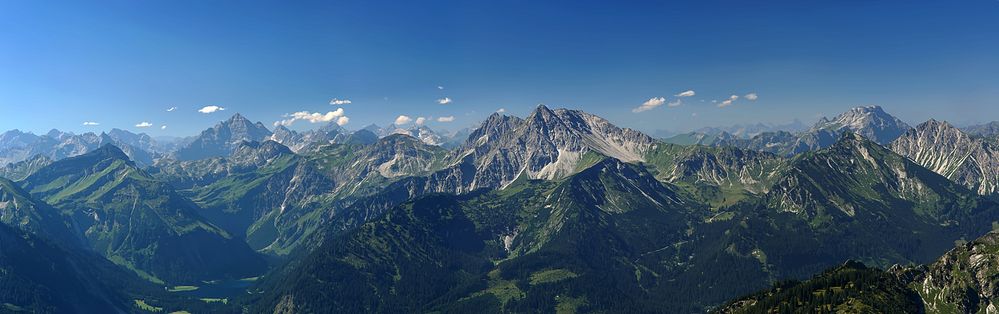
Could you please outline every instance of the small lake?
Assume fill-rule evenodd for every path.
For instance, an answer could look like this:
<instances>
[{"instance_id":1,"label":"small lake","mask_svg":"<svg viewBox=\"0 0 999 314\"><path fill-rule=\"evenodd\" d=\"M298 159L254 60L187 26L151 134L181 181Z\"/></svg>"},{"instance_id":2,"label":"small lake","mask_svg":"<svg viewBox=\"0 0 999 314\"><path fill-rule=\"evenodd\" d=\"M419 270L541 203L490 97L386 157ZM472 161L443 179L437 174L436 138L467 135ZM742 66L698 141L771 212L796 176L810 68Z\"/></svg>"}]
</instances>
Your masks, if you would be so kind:
<instances>
[{"instance_id":1,"label":"small lake","mask_svg":"<svg viewBox=\"0 0 999 314\"><path fill-rule=\"evenodd\" d=\"M237 279L225 280L217 280L199 285L197 289L184 291L175 291L176 294L192 296L200 298L210 298L225 299L247 294L247 289L256 283L257 277Z\"/></svg>"}]
</instances>

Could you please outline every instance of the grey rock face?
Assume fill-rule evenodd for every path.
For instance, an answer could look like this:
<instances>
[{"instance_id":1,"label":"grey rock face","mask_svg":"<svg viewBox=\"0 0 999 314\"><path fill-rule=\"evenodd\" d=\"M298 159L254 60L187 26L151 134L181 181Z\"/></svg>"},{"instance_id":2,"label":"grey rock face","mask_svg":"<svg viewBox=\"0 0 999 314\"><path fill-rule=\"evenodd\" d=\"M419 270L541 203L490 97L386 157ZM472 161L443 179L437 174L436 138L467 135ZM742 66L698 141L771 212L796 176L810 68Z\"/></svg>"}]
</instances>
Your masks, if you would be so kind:
<instances>
[{"instance_id":1,"label":"grey rock face","mask_svg":"<svg viewBox=\"0 0 999 314\"><path fill-rule=\"evenodd\" d=\"M932 264L915 268L893 267L892 272L906 275L923 300L927 312L990 313L999 312L999 280L995 274L999 266L999 234L991 232L971 242L960 245L945 254Z\"/></svg>"},{"instance_id":2,"label":"grey rock face","mask_svg":"<svg viewBox=\"0 0 999 314\"><path fill-rule=\"evenodd\" d=\"M906 133L890 144L890 148L897 153L904 156L929 169L982 195L992 195L996 193L999 185L999 147L992 143L982 139L973 137L945 122L929 120Z\"/></svg>"},{"instance_id":3,"label":"grey rock face","mask_svg":"<svg viewBox=\"0 0 999 314\"><path fill-rule=\"evenodd\" d=\"M179 149L174 153L174 157L179 160L193 160L219 156L228 156L238 144L244 141L262 141L270 137L272 134L261 122L253 123L238 113L226 121L220 122L213 127L202 132L195 140Z\"/></svg>"},{"instance_id":4,"label":"grey rock face","mask_svg":"<svg viewBox=\"0 0 999 314\"><path fill-rule=\"evenodd\" d=\"M576 171L577 166L587 153L594 153L628 162L642 161L645 153L656 141L652 138L637 131L615 126L603 118L580 111L561 109L553 110L541 105L526 119L493 114L476 130L470 134L466 143L451 154L452 166L431 176L427 190L439 192L466 192L481 188L492 188L501 187L513 181L522 174L532 179L555 179L562 178Z\"/></svg>"}]
</instances>

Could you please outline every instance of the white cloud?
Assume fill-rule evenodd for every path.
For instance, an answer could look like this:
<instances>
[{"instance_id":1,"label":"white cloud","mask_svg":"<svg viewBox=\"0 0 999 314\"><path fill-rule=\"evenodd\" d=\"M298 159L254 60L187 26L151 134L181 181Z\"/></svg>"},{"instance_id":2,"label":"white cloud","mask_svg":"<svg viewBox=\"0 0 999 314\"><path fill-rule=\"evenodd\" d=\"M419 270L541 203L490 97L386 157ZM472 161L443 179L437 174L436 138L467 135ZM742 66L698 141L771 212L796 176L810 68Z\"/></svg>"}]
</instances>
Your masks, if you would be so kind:
<instances>
[{"instance_id":1,"label":"white cloud","mask_svg":"<svg viewBox=\"0 0 999 314\"><path fill-rule=\"evenodd\" d=\"M143 121L143 122L136 124L135 127L140 128L145 128L150 127L154 124L152 124L148 122Z\"/></svg>"},{"instance_id":2,"label":"white cloud","mask_svg":"<svg viewBox=\"0 0 999 314\"><path fill-rule=\"evenodd\" d=\"M506 111L506 109L504 108L499 108L499 109L495 111L498 113L505 113Z\"/></svg>"},{"instance_id":3,"label":"white cloud","mask_svg":"<svg viewBox=\"0 0 999 314\"><path fill-rule=\"evenodd\" d=\"M217 112L215 111L223 111L226 109L224 108L219 106L213 105L209 105L211 106L206 106L198 110L198 112L205 113L205 114Z\"/></svg>"},{"instance_id":4,"label":"white cloud","mask_svg":"<svg viewBox=\"0 0 999 314\"><path fill-rule=\"evenodd\" d=\"M442 117L438 117L437 120L439 122L452 122L456 119L455 118L454 116L446 116Z\"/></svg>"},{"instance_id":5,"label":"white cloud","mask_svg":"<svg viewBox=\"0 0 999 314\"><path fill-rule=\"evenodd\" d=\"M328 112L324 114L319 112L301 111L284 115L285 119L274 123L275 126L280 125L289 126L300 120L307 121L311 123L329 122L334 121L338 124L342 121L345 125L349 119L345 120L340 118L346 118L344 112L344 108L338 108L337 110Z\"/></svg>"},{"instance_id":6,"label":"white cloud","mask_svg":"<svg viewBox=\"0 0 999 314\"><path fill-rule=\"evenodd\" d=\"M412 122L412 118L408 117L410 116L403 115L401 115L396 118L394 123L397 125L404 125L409 123Z\"/></svg>"},{"instance_id":7,"label":"white cloud","mask_svg":"<svg viewBox=\"0 0 999 314\"><path fill-rule=\"evenodd\" d=\"M740 97L737 95L731 95L729 98L718 103L717 105L719 108L723 108L731 105Z\"/></svg>"},{"instance_id":8,"label":"white cloud","mask_svg":"<svg viewBox=\"0 0 999 314\"><path fill-rule=\"evenodd\" d=\"M640 106L633 109L632 112L637 113L647 111L653 109L662 105L666 102L664 97L653 97L645 102Z\"/></svg>"},{"instance_id":9,"label":"white cloud","mask_svg":"<svg viewBox=\"0 0 999 314\"><path fill-rule=\"evenodd\" d=\"M437 85L437 89L442 90L444 89L444 87L439 85L438 87Z\"/></svg>"},{"instance_id":10,"label":"white cloud","mask_svg":"<svg viewBox=\"0 0 999 314\"><path fill-rule=\"evenodd\" d=\"M87 126L97 126L101 124L98 122L88 121L86 121L82 123L82 125Z\"/></svg>"},{"instance_id":11,"label":"white cloud","mask_svg":"<svg viewBox=\"0 0 999 314\"><path fill-rule=\"evenodd\" d=\"M160 129L163 130L165 130L167 127L167 125L161 125Z\"/></svg>"},{"instance_id":12,"label":"white cloud","mask_svg":"<svg viewBox=\"0 0 999 314\"><path fill-rule=\"evenodd\" d=\"M758 95L755 93L749 93L744 96L745 99L752 101L754 101L758 99Z\"/></svg>"},{"instance_id":13,"label":"white cloud","mask_svg":"<svg viewBox=\"0 0 999 314\"><path fill-rule=\"evenodd\" d=\"M687 90L674 95L677 98L667 103L665 97L661 97L653 98L649 100L644 103L639 107L632 110L634 112L641 112L653 109L662 105L665 103L668 107L677 107L683 104L683 98L691 97L696 95L695 91L691 90Z\"/></svg>"},{"instance_id":14,"label":"white cloud","mask_svg":"<svg viewBox=\"0 0 999 314\"><path fill-rule=\"evenodd\" d=\"M438 103L443 105L444 104L448 104L452 102L452 99L451 99L447 97L443 97L445 98L438 99L437 102Z\"/></svg>"},{"instance_id":15,"label":"white cloud","mask_svg":"<svg viewBox=\"0 0 999 314\"><path fill-rule=\"evenodd\" d=\"M424 117L419 117L415 120L415 124L418 125L423 125L426 121L427 119Z\"/></svg>"},{"instance_id":16,"label":"white cloud","mask_svg":"<svg viewBox=\"0 0 999 314\"><path fill-rule=\"evenodd\" d=\"M331 105L340 105L351 104L352 102L351 100L347 99L342 99L334 98L328 103Z\"/></svg>"},{"instance_id":17,"label":"white cloud","mask_svg":"<svg viewBox=\"0 0 999 314\"><path fill-rule=\"evenodd\" d=\"M177 108L178 107L174 106L169 108L165 111L169 112L172 112L176 110Z\"/></svg>"},{"instance_id":18,"label":"white cloud","mask_svg":"<svg viewBox=\"0 0 999 314\"><path fill-rule=\"evenodd\" d=\"M680 97L689 97L694 96L696 95L695 91L691 90L686 90L688 91L685 91L675 95L673 96Z\"/></svg>"},{"instance_id":19,"label":"white cloud","mask_svg":"<svg viewBox=\"0 0 999 314\"><path fill-rule=\"evenodd\" d=\"M345 116L343 116L338 118L337 117L336 124L340 126L347 125L345 124L349 123L349 118Z\"/></svg>"}]
</instances>

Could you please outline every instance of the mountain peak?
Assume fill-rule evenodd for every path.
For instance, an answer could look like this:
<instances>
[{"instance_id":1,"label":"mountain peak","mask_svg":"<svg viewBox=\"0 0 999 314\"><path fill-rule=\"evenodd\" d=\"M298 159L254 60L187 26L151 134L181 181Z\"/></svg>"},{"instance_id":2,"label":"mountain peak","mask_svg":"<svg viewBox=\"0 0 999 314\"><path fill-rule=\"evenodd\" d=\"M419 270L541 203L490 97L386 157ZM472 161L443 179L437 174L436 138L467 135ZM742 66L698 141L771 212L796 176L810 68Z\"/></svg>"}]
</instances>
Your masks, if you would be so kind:
<instances>
[{"instance_id":1,"label":"mountain peak","mask_svg":"<svg viewBox=\"0 0 999 314\"><path fill-rule=\"evenodd\" d=\"M916 129L936 128L951 129L958 129L946 121L941 121L932 118L928 120L918 125L917 125Z\"/></svg>"},{"instance_id":2,"label":"mountain peak","mask_svg":"<svg viewBox=\"0 0 999 314\"><path fill-rule=\"evenodd\" d=\"M877 116L894 119L895 118L883 110L883 108L877 105L870 105L868 106L862 106L854 107L836 117L835 121L840 121L865 117L870 116Z\"/></svg>"},{"instance_id":3,"label":"mountain peak","mask_svg":"<svg viewBox=\"0 0 999 314\"><path fill-rule=\"evenodd\" d=\"M230 154L237 145L242 141L262 141L272 136L273 133L260 122L253 123L249 120L237 112L230 119L220 122L213 127L205 130L195 139L183 147L174 152L174 156L179 160L192 160L218 156L225 156Z\"/></svg>"},{"instance_id":4,"label":"mountain peak","mask_svg":"<svg viewBox=\"0 0 999 314\"><path fill-rule=\"evenodd\" d=\"M339 133L344 131L344 128L341 126L335 121L332 121L318 128L319 131L329 133L334 132Z\"/></svg>"},{"instance_id":5,"label":"mountain peak","mask_svg":"<svg viewBox=\"0 0 999 314\"><path fill-rule=\"evenodd\" d=\"M365 145L372 144L378 141L378 135L371 131L366 129L361 129L350 134L344 141L345 144L361 145Z\"/></svg>"},{"instance_id":6,"label":"mountain peak","mask_svg":"<svg viewBox=\"0 0 999 314\"><path fill-rule=\"evenodd\" d=\"M831 132L835 134L846 132L855 132L882 145L886 145L910 129L911 127L899 119L887 113L880 106L872 105L861 107L854 107L831 120L823 119L813 127L812 132Z\"/></svg>"},{"instance_id":7,"label":"mountain peak","mask_svg":"<svg viewBox=\"0 0 999 314\"><path fill-rule=\"evenodd\" d=\"M866 106L861 106L852 108L851 111L866 112L879 113L884 113L884 111L882 107L878 105L870 105Z\"/></svg>"},{"instance_id":8,"label":"mountain peak","mask_svg":"<svg viewBox=\"0 0 999 314\"><path fill-rule=\"evenodd\" d=\"M832 146L832 148L840 147L841 148L849 148L849 150L864 149L868 148L873 146L882 147L882 146L863 136L855 132L844 132L839 138Z\"/></svg>"},{"instance_id":9,"label":"mountain peak","mask_svg":"<svg viewBox=\"0 0 999 314\"><path fill-rule=\"evenodd\" d=\"M84 156L99 156L103 159L114 159L129 160L129 158L120 148L115 145L108 143L90 152L83 155Z\"/></svg>"},{"instance_id":10,"label":"mountain peak","mask_svg":"<svg viewBox=\"0 0 999 314\"><path fill-rule=\"evenodd\" d=\"M57 129L52 129L46 133L46 136L56 139L61 139L67 136L71 136L72 134L73 133L65 132L61 131Z\"/></svg>"},{"instance_id":11,"label":"mountain peak","mask_svg":"<svg viewBox=\"0 0 999 314\"><path fill-rule=\"evenodd\" d=\"M989 140L977 137L944 121L930 119L907 132L890 144L891 149L897 153L907 157L920 165L959 183L983 195L992 195L999 191L996 178L999 178L999 168L990 165L995 165L999 160L996 146Z\"/></svg>"},{"instance_id":12,"label":"mountain peak","mask_svg":"<svg viewBox=\"0 0 999 314\"><path fill-rule=\"evenodd\" d=\"M538 116L543 117L548 117L556 115L554 111L543 104L539 104L536 108L532 113L531 116L534 117Z\"/></svg>"}]
</instances>

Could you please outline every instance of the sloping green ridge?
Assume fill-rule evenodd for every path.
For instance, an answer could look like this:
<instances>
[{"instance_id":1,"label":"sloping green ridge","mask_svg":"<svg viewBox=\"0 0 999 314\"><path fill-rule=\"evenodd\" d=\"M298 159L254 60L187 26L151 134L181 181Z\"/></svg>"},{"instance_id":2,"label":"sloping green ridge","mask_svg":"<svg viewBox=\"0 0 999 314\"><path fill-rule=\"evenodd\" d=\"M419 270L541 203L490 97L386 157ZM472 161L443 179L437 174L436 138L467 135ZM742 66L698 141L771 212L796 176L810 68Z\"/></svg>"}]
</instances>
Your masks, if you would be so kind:
<instances>
[{"instance_id":1,"label":"sloping green ridge","mask_svg":"<svg viewBox=\"0 0 999 314\"><path fill-rule=\"evenodd\" d=\"M126 267L155 282L196 282L203 279L238 278L254 275L264 269L264 261L244 243L206 221L199 215L197 206L173 190L169 185L154 179L125 158L123 152L112 146L105 146L90 153L58 161L39 170L21 183L27 191L60 209L74 227L82 233L86 244L109 259Z\"/></svg>"}]
</instances>

